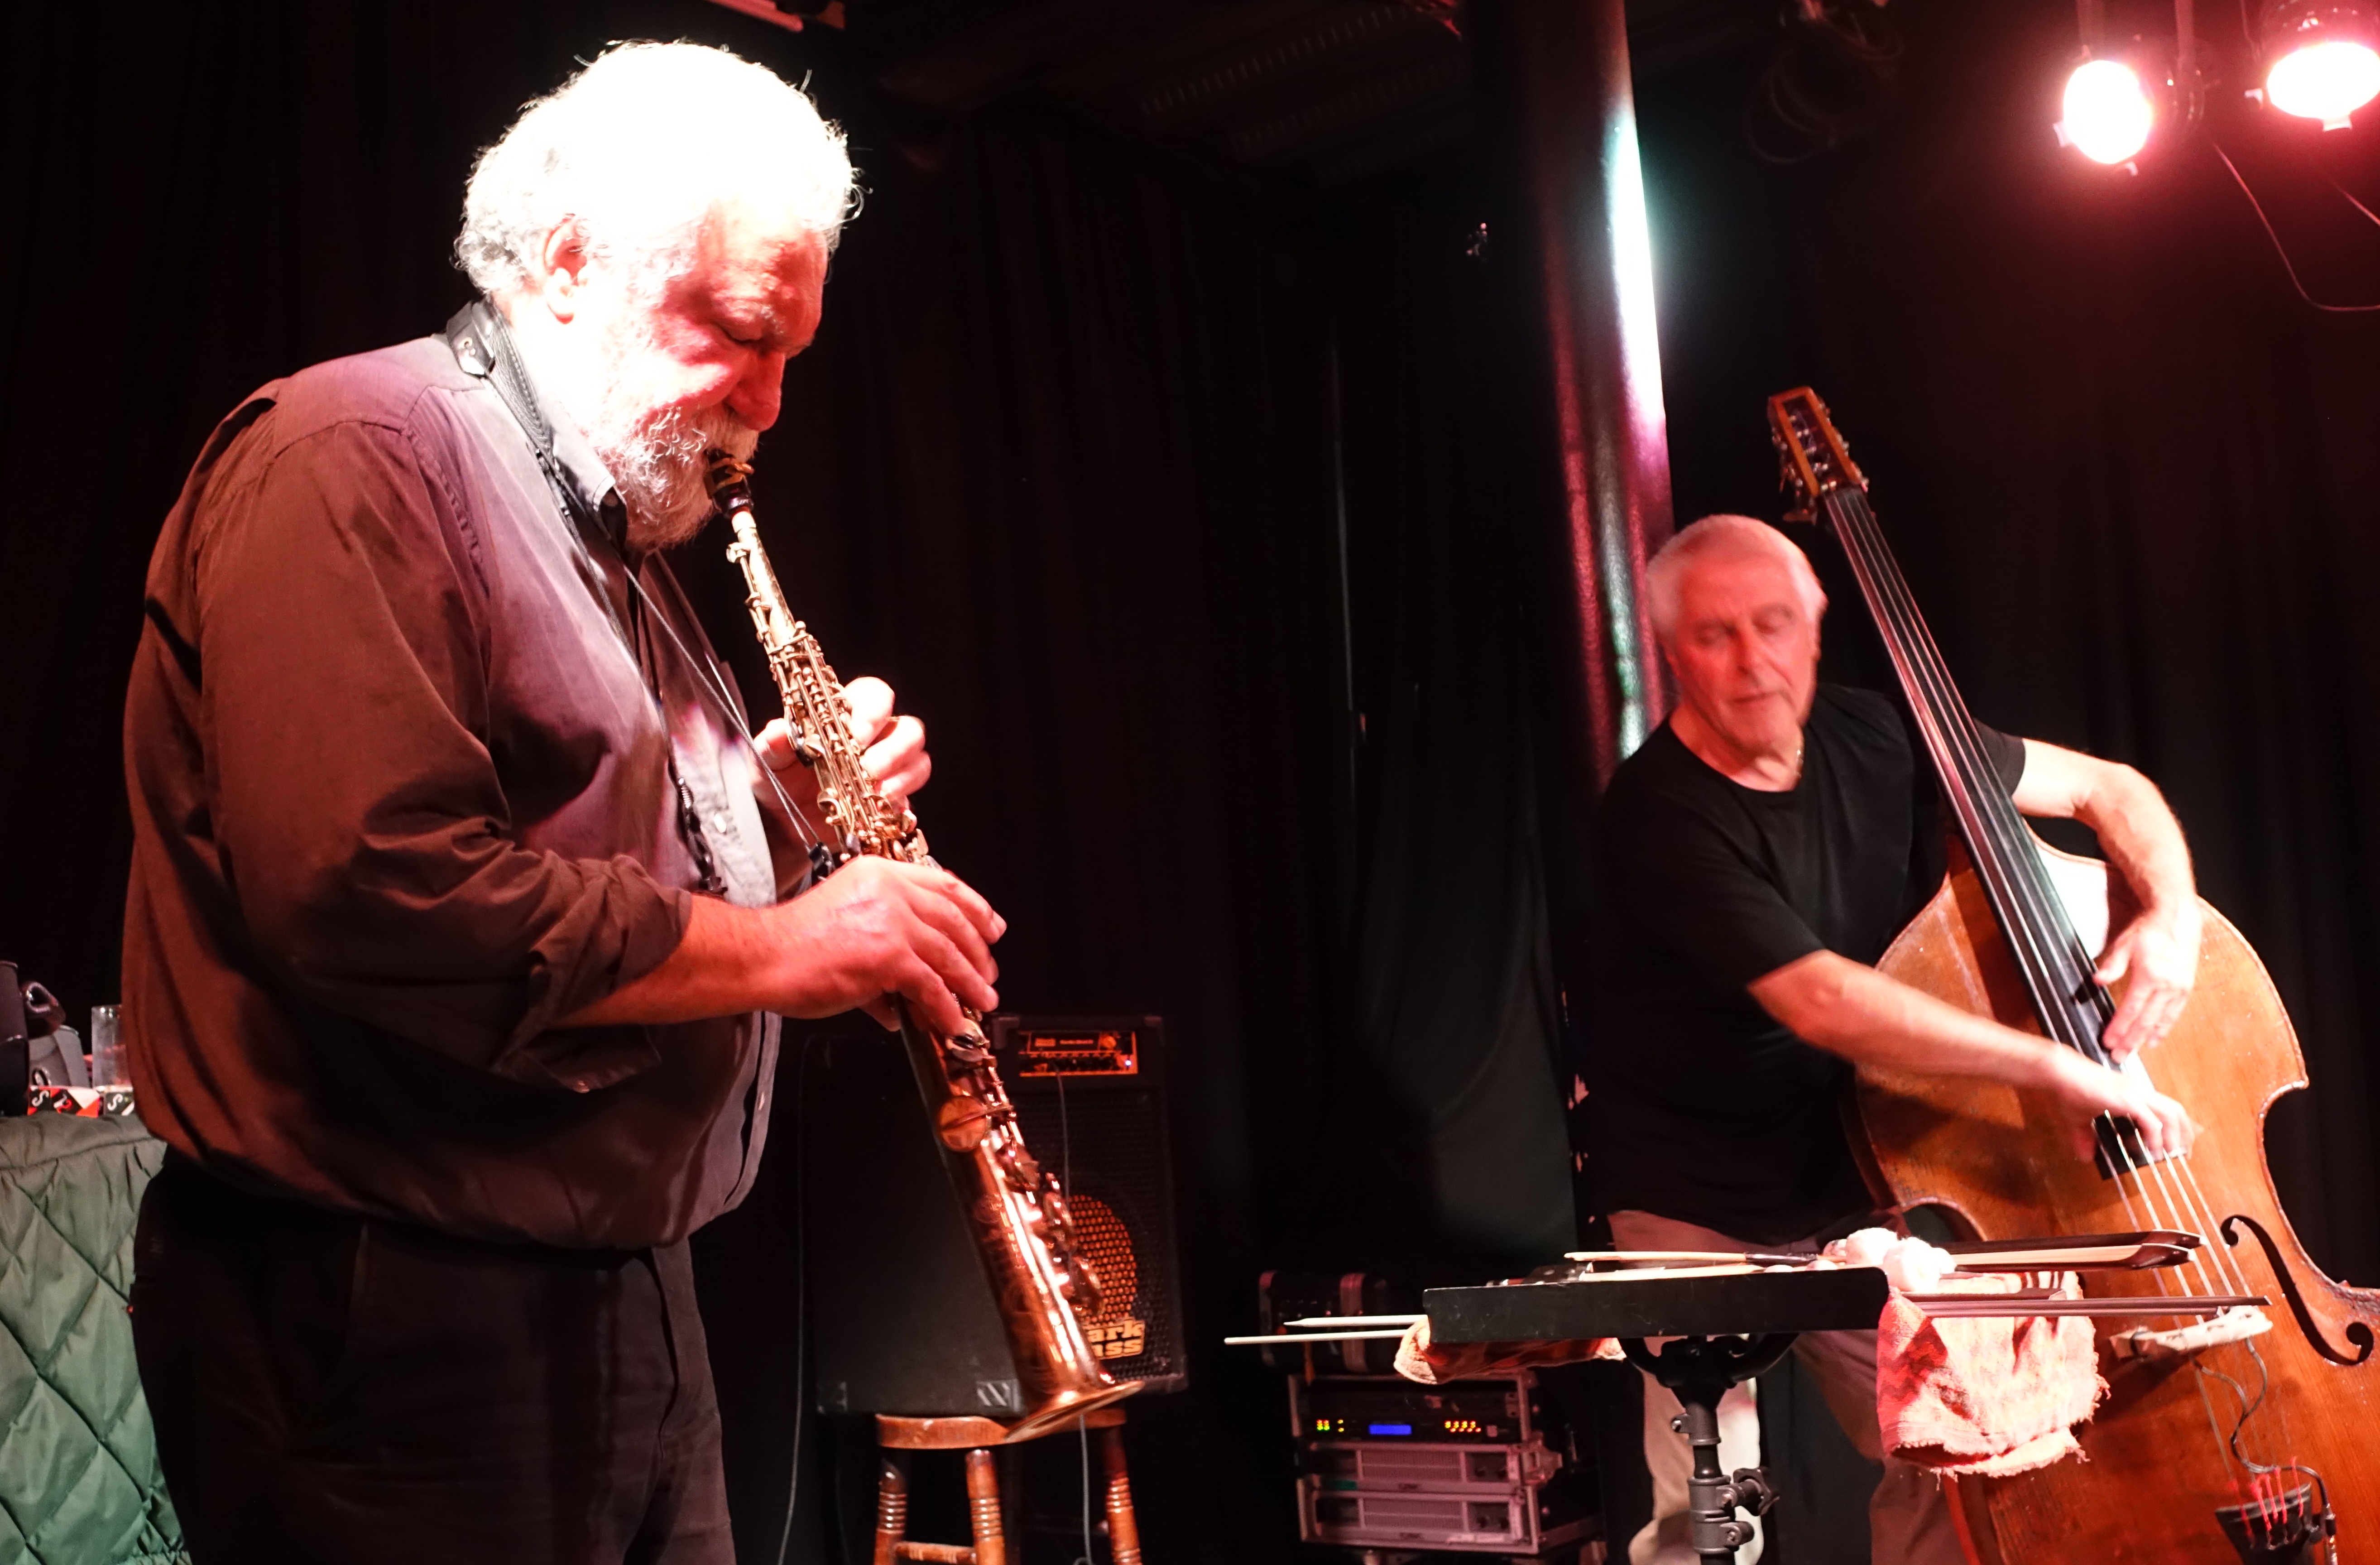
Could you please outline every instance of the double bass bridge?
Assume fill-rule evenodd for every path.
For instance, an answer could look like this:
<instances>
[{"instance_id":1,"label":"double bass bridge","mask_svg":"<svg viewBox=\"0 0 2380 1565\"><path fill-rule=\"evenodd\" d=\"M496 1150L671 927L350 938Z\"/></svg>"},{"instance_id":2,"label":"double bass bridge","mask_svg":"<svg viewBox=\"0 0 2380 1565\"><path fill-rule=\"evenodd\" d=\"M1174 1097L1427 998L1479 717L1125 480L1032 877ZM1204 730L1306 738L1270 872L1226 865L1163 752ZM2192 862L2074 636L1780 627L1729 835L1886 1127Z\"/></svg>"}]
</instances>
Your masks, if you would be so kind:
<instances>
[{"instance_id":1,"label":"double bass bridge","mask_svg":"<svg viewBox=\"0 0 2380 1565\"><path fill-rule=\"evenodd\" d=\"M2115 1356L2157 1363L2176 1361L2221 1345L2242 1341L2272 1330L2272 1322L2262 1309L2252 1304L2228 1308L2220 1314L2180 1328L2155 1331L2143 1328L2112 1335L2107 1345Z\"/></svg>"}]
</instances>

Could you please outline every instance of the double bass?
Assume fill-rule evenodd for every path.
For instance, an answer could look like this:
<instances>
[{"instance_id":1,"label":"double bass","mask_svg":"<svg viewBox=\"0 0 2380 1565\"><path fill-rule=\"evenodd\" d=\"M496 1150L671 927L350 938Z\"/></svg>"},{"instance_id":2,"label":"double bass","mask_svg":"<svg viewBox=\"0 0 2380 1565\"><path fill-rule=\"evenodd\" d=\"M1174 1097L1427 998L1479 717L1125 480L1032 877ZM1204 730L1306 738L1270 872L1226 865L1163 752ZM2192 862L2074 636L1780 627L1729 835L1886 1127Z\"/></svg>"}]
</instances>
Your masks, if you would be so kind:
<instances>
[{"instance_id":1,"label":"double bass","mask_svg":"<svg viewBox=\"0 0 2380 1565\"><path fill-rule=\"evenodd\" d=\"M2172 1228L2205 1237L2184 1268L2090 1274L2092 1295L2199 1292L2281 1298L2288 1309L2100 1323L2101 1365L2111 1392L2080 1436L2084 1455L2021 1475L1955 1480L1951 1506L1978 1565L2223 1565L2237 1560L2380 1565L2380 1292L2337 1282L2313 1266L2282 1210L2263 1155L2264 1116L2278 1096L2309 1084L2290 1021L2257 954L2219 914L2204 904L2197 987L2166 1039L2121 1065L2182 1103L2203 1128L2190 1153L2152 1159L2130 1122L2103 1116L2088 1158L2047 1095L1971 1080L1862 1071L1855 1096L1871 1179L1896 1210L1933 1207L1967 1239ZM1936 779L1954 839L1947 880L1891 945L1878 969L1912 988L2109 1063L2099 1038L2114 1006L2092 972L2113 919L2129 916L2127 887L2100 862L2057 852L2029 831L1997 781L1966 707L1886 544L1859 471L1818 396L1805 387L1769 399L1770 424L1788 490L1840 542L1877 628Z\"/></svg>"}]
</instances>

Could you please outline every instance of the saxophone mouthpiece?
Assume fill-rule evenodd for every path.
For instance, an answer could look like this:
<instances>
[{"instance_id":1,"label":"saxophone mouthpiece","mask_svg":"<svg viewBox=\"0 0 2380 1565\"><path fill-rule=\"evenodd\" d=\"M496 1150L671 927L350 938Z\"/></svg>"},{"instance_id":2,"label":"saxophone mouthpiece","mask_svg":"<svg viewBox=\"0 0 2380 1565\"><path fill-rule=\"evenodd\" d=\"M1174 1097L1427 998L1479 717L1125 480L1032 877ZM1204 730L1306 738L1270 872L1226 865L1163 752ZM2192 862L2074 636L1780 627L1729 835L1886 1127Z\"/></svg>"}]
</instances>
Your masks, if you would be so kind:
<instances>
[{"instance_id":1,"label":"saxophone mouthpiece","mask_svg":"<svg viewBox=\"0 0 2380 1565\"><path fill-rule=\"evenodd\" d=\"M728 497L727 491L747 483L752 471L751 463L715 448L706 454L707 473L706 479L707 488L713 497L723 503Z\"/></svg>"}]
</instances>

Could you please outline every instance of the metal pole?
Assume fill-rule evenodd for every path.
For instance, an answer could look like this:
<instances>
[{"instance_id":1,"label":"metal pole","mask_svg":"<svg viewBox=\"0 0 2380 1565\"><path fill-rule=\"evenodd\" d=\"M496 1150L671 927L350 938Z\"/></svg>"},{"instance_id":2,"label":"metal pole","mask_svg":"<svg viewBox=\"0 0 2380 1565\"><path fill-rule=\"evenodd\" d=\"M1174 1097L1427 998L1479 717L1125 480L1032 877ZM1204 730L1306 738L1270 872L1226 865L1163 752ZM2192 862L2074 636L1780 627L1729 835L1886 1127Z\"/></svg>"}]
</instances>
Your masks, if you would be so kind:
<instances>
[{"instance_id":1,"label":"metal pole","mask_svg":"<svg viewBox=\"0 0 2380 1565\"><path fill-rule=\"evenodd\" d=\"M1673 528L1648 224L1638 152L1622 0L1471 0L1464 27L1474 51L1475 92L1521 209L1516 212L1537 273L1560 479L1565 658L1571 661L1569 713L1585 737L1590 785L1598 788L1668 710L1667 678L1654 649L1641 589L1645 562Z\"/></svg>"}]
</instances>

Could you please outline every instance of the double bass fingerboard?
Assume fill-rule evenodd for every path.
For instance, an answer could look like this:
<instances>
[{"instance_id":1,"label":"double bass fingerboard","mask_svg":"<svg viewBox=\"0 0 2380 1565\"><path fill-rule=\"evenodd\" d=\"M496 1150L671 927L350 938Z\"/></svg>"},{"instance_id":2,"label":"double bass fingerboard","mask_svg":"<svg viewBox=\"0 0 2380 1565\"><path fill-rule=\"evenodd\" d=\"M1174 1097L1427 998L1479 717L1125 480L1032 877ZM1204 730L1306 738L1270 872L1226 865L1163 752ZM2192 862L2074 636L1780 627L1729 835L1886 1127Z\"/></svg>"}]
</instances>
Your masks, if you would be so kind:
<instances>
[{"instance_id":1,"label":"double bass fingerboard","mask_svg":"<svg viewBox=\"0 0 2380 1565\"><path fill-rule=\"evenodd\" d=\"M1803 389L1771 399L1771 422L1789 481L1840 542L1891 661L1952 816L2046 1034L2100 1064L2110 1063L2099 1037L2114 1009L2034 848L2033 838L1998 777L1974 722L1870 508L1862 478L1815 394Z\"/></svg>"}]
</instances>

